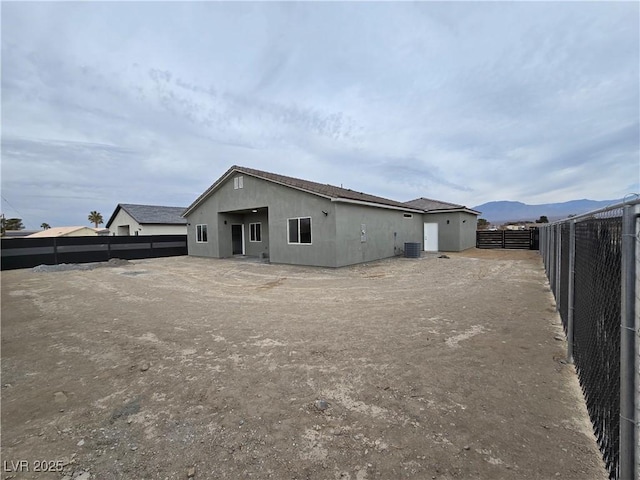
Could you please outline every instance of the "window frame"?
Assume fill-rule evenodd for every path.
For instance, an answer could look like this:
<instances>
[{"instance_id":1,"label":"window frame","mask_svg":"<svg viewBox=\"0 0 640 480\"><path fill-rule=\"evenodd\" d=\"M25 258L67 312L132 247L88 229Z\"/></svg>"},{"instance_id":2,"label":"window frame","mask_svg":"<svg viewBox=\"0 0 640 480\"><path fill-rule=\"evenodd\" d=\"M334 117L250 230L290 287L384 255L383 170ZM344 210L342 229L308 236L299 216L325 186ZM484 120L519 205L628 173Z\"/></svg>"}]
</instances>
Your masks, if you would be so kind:
<instances>
[{"instance_id":1,"label":"window frame","mask_svg":"<svg viewBox=\"0 0 640 480\"><path fill-rule=\"evenodd\" d=\"M287 219L287 243L290 245L313 245L313 237L312 216L303 216L301 217L293 217ZM302 242L301 224L301 220L306 220L307 218L309 221L309 242ZM291 240L291 233L290 229L291 221L297 221L297 241L293 242Z\"/></svg>"},{"instance_id":2,"label":"window frame","mask_svg":"<svg viewBox=\"0 0 640 480\"><path fill-rule=\"evenodd\" d=\"M260 243L262 242L261 227L261 222L254 222L249 224L250 236L249 241L252 243ZM254 227L259 226L259 229Z\"/></svg>"},{"instance_id":3,"label":"window frame","mask_svg":"<svg viewBox=\"0 0 640 480\"><path fill-rule=\"evenodd\" d=\"M208 243L208 228L207 224L197 224L196 227L196 243ZM204 231L204 236L203 234Z\"/></svg>"},{"instance_id":4,"label":"window frame","mask_svg":"<svg viewBox=\"0 0 640 480\"><path fill-rule=\"evenodd\" d=\"M234 190L243 189L243 176L241 175L239 175L234 177Z\"/></svg>"}]
</instances>

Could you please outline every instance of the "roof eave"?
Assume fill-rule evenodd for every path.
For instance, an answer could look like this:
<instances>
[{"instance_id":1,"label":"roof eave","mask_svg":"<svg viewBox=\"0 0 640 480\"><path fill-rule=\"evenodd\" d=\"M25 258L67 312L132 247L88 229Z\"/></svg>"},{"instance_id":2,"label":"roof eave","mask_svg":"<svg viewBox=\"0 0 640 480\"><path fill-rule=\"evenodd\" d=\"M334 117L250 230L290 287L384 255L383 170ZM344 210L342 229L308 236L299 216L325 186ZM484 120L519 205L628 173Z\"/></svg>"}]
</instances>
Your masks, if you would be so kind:
<instances>
[{"instance_id":1,"label":"roof eave","mask_svg":"<svg viewBox=\"0 0 640 480\"><path fill-rule=\"evenodd\" d=\"M175 225L179 226L184 225L186 226L186 221L184 222L137 222L138 224L143 225L156 225L160 226L169 225Z\"/></svg>"},{"instance_id":2,"label":"roof eave","mask_svg":"<svg viewBox=\"0 0 640 480\"><path fill-rule=\"evenodd\" d=\"M120 209L122 209L122 205L120 204L118 204L115 209L105 226L105 228L109 228L109 227L115 219L116 216Z\"/></svg>"},{"instance_id":3,"label":"roof eave","mask_svg":"<svg viewBox=\"0 0 640 480\"><path fill-rule=\"evenodd\" d=\"M461 212L468 213L476 215L480 215L482 213L480 212L466 208L452 208L450 209L437 209L427 210L423 212L426 213L457 213Z\"/></svg>"},{"instance_id":4,"label":"roof eave","mask_svg":"<svg viewBox=\"0 0 640 480\"><path fill-rule=\"evenodd\" d=\"M410 207L405 207L383 204L381 203L369 202L358 200L349 199L341 197L331 198L331 202L347 203L367 206L395 210L421 214L425 212L424 211Z\"/></svg>"}]
</instances>

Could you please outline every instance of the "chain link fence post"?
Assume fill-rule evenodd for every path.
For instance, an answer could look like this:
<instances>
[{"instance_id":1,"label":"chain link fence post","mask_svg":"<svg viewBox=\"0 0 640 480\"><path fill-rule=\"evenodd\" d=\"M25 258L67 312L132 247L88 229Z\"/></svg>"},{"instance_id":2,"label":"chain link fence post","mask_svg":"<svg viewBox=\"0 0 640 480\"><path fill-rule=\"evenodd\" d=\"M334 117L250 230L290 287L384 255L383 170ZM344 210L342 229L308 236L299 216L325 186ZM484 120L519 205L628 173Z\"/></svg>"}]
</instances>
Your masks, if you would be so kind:
<instances>
[{"instance_id":1,"label":"chain link fence post","mask_svg":"<svg viewBox=\"0 0 640 480\"><path fill-rule=\"evenodd\" d=\"M547 272L549 271L549 263L547 260L547 250L548 252L547 243L547 227L543 227L540 231L541 235L540 242L540 253L542 253L542 261L544 264L544 271Z\"/></svg>"},{"instance_id":2,"label":"chain link fence post","mask_svg":"<svg viewBox=\"0 0 640 480\"><path fill-rule=\"evenodd\" d=\"M547 272L549 271L549 266L547 263L547 227L540 227L540 255L542 255L542 262L544 265L544 271Z\"/></svg>"},{"instance_id":3,"label":"chain link fence post","mask_svg":"<svg viewBox=\"0 0 640 480\"><path fill-rule=\"evenodd\" d=\"M621 330L620 349L620 479L636 479L635 458L637 449L635 438L636 433L635 408L636 391L635 384L635 366L636 362L635 353L636 320L635 309L636 296L635 291L636 273L635 269L636 263L635 251L636 241L636 225L637 208L627 204L623 209L622 228Z\"/></svg>"},{"instance_id":4,"label":"chain link fence post","mask_svg":"<svg viewBox=\"0 0 640 480\"><path fill-rule=\"evenodd\" d=\"M636 381L635 386L635 435L635 465L636 473L635 480L640 479L640 399L640 346L639 333L638 329L640 326L636 323L636 337L635 372L635 377ZM637 323L640 313L640 276L638 275L640 272L640 206L635 205L635 275L635 317Z\"/></svg>"},{"instance_id":5,"label":"chain link fence post","mask_svg":"<svg viewBox=\"0 0 640 480\"><path fill-rule=\"evenodd\" d=\"M554 227L550 226L551 227L547 227L547 234L548 238L547 245L547 251L548 277L552 282L550 275L553 270L552 266L553 252L552 245L553 247L553 238L555 230Z\"/></svg>"},{"instance_id":6,"label":"chain link fence post","mask_svg":"<svg viewBox=\"0 0 640 480\"><path fill-rule=\"evenodd\" d=\"M556 267L555 270L555 291L554 293L555 297L556 311L560 311L560 302L561 280L561 246L562 244L561 239L562 233L561 224L557 223L555 226L556 235L555 238L556 243L555 244L556 249L555 262Z\"/></svg>"},{"instance_id":7,"label":"chain link fence post","mask_svg":"<svg viewBox=\"0 0 640 480\"><path fill-rule=\"evenodd\" d=\"M545 229L545 262L547 274L547 278L549 278L550 266L550 252L551 232L551 228L553 227L546 226Z\"/></svg>"},{"instance_id":8,"label":"chain link fence post","mask_svg":"<svg viewBox=\"0 0 640 480\"><path fill-rule=\"evenodd\" d=\"M575 272L575 221L571 221L569 227L569 258L567 295L568 297L567 302L568 306L567 313L567 363L573 364L574 331L574 298L575 280L574 276Z\"/></svg>"}]
</instances>

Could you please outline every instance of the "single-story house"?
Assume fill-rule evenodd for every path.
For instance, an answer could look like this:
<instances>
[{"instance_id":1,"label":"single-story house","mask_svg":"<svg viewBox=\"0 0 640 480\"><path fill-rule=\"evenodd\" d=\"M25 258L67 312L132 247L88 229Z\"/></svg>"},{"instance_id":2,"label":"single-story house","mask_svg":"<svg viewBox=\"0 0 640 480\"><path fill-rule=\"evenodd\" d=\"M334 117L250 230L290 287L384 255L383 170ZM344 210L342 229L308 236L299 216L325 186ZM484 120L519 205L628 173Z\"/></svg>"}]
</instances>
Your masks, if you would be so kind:
<instances>
[{"instance_id":1,"label":"single-story house","mask_svg":"<svg viewBox=\"0 0 640 480\"><path fill-rule=\"evenodd\" d=\"M96 229L91 227L81 226L70 226L68 227L52 227L30 235L25 238L40 238L63 237L73 237L94 236L98 236L101 229Z\"/></svg>"},{"instance_id":2,"label":"single-story house","mask_svg":"<svg viewBox=\"0 0 640 480\"><path fill-rule=\"evenodd\" d=\"M159 206L151 205L125 204L118 204L108 221L106 226L114 236L163 235L186 235L187 231L187 221L182 215L185 209L184 207Z\"/></svg>"},{"instance_id":3,"label":"single-story house","mask_svg":"<svg viewBox=\"0 0 640 480\"><path fill-rule=\"evenodd\" d=\"M424 233L425 237L424 250L429 251L459 252L474 247L476 243L477 219L481 212L476 211L465 206L421 197L405 203L413 207L424 211Z\"/></svg>"},{"instance_id":4,"label":"single-story house","mask_svg":"<svg viewBox=\"0 0 640 480\"><path fill-rule=\"evenodd\" d=\"M403 253L405 242L424 244L424 210L409 204L347 189L239 166L232 166L185 210L184 215L187 221L188 255L222 258L240 255L267 257L275 263L338 267L385 258Z\"/></svg>"},{"instance_id":5,"label":"single-story house","mask_svg":"<svg viewBox=\"0 0 640 480\"><path fill-rule=\"evenodd\" d=\"M462 206L440 202L438 206L428 205L430 211L425 211L423 203L414 205L347 189L234 165L226 172L185 210L184 216L187 220L187 242L189 255L218 258L242 255L265 257L276 263L337 267L386 258L403 253L405 243L418 243L425 250L436 250L458 251L475 246L476 216L480 213ZM433 223L439 226L442 221L443 227L435 231L436 247L431 240ZM472 232L472 242L468 242L468 232ZM438 230L443 231L442 241Z\"/></svg>"},{"instance_id":6,"label":"single-story house","mask_svg":"<svg viewBox=\"0 0 640 480\"><path fill-rule=\"evenodd\" d=\"M23 238L27 237L32 234L40 232L40 230L29 230L24 229L20 230L5 230L5 231L2 235L3 240L4 239L13 238Z\"/></svg>"}]
</instances>

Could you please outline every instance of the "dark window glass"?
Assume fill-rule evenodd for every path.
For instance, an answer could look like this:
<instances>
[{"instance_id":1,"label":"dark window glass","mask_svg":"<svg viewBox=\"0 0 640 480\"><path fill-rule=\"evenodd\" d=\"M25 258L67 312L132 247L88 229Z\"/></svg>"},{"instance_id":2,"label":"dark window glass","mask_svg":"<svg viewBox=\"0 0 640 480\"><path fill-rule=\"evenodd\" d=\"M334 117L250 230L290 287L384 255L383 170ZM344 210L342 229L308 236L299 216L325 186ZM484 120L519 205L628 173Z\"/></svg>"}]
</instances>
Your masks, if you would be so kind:
<instances>
[{"instance_id":1,"label":"dark window glass","mask_svg":"<svg viewBox=\"0 0 640 480\"><path fill-rule=\"evenodd\" d=\"M300 243L306 243L311 244L311 218L300 218Z\"/></svg>"},{"instance_id":2,"label":"dark window glass","mask_svg":"<svg viewBox=\"0 0 640 480\"><path fill-rule=\"evenodd\" d=\"M261 225L260 223L256 223L254 224L250 224L250 241L255 242L261 242Z\"/></svg>"},{"instance_id":3,"label":"dark window glass","mask_svg":"<svg viewBox=\"0 0 640 480\"><path fill-rule=\"evenodd\" d=\"M298 230L298 219L289 219L289 243L299 243Z\"/></svg>"},{"instance_id":4,"label":"dark window glass","mask_svg":"<svg viewBox=\"0 0 640 480\"><path fill-rule=\"evenodd\" d=\"M207 242L207 227L206 223L201 225L197 225L196 228L196 241L199 242Z\"/></svg>"}]
</instances>

